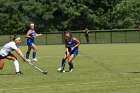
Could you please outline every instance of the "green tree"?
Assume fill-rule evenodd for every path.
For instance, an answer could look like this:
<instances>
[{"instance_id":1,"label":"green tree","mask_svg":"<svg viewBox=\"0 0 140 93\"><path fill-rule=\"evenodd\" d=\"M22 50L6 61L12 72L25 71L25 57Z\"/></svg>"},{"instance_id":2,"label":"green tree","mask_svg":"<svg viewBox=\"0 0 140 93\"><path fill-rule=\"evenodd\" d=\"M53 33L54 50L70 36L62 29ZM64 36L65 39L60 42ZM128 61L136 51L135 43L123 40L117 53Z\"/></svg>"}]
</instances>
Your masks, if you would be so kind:
<instances>
[{"instance_id":1,"label":"green tree","mask_svg":"<svg viewBox=\"0 0 140 93\"><path fill-rule=\"evenodd\" d=\"M139 0L136 0L132 2L132 0L0 0L0 23L1 25L0 30L0 34L13 33L11 34L19 33L23 33L27 32L28 26L30 22L34 22L37 26L36 30L40 32L45 31L57 31L69 29L74 30L84 29L85 27L91 29L101 29L128 28L136 28L138 23L140 23L139 18L140 20L140 4Z\"/></svg>"},{"instance_id":2,"label":"green tree","mask_svg":"<svg viewBox=\"0 0 140 93\"><path fill-rule=\"evenodd\" d=\"M1 4L0 7L1 5L0 11L0 15L1 21L0 19L1 26L0 30L1 30L0 32L4 34L8 34L7 33L9 34L12 33L10 34L14 33L12 34L19 32L23 32L23 31L25 28L25 23L23 19L23 13L22 15L18 9L19 7L18 3L15 2L10 0L4 1L6 0L1 0L0 3Z\"/></svg>"},{"instance_id":3,"label":"green tree","mask_svg":"<svg viewBox=\"0 0 140 93\"><path fill-rule=\"evenodd\" d=\"M140 14L139 16L140 12L140 2L138 1L127 0L127 1L125 0L123 1L115 7L114 8L113 13L112 11L112 16L114 20L113 19L114 28L122 28L120 29L124 28L126 29L129 28L137 28L137 27L140 22Z\"/></svg>"}]
</instances>

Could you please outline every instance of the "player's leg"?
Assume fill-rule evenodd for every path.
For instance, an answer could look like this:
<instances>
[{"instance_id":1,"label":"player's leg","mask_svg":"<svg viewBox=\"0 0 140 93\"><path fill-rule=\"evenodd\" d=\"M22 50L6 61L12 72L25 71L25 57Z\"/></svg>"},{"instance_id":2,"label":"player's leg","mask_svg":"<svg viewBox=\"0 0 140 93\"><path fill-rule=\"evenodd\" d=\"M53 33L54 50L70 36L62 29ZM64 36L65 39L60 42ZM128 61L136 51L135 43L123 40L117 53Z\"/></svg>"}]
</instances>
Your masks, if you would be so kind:
<instances>
[{"instance_id":1,"label":"player's leg","mask_svg":"<svg viewBox=\"0 0 140 93\"><path fill-rule=\"evenodd\" d=\"M33 51L33 56L32 54L33 60L34 61L38 61L36 58L36 53L37 49L35 45L33 43L32 47Z\"/></svg>"},{"instance_id":2,"label":"player's leg","mask_svg":"<svg viewBox=\"0 0 140 93\"><path fill-rule=\"evenodd\" d=\"M66 52L65 52L61 63L61 67L57 70L63 72L64 72L65 65L67 56Z\"/></svg>"},{"instance_id":3,"label":"player's leg","mask_svg":"<svg viewBox=\"0 0 140 93\"><path fill-rule=\"evenodd\" d=\"M76 49L72 51L68 60L69 67L69 71L72 72L73 72L74 69L73 62L72 62L74 58L78 55L78 49Z\"/></svg>"},{"instance_id":4,"label":"player's leg","mask_svg":"<svg viewBox=\"0 0 140 93\"><path fill-rule=\"evenodd\" d=\"M71 54L68 60L69 67L69 71L72 72L74 68L73 62L72 62L75 57L75 55L73 54Z\"/></svg>"},{"instance_id":5,"label":"player's leg","mask_svg":"<svg viewBox=\"0 0 140 93\"><path fill-rule=\"evenodd\" d=\"M29 57L31 49L30 45L29 47L28 45L28 49L26 53L26 60L27 58L29 62L30 61Z\"/></svg>"},{"instance_id":6,"label":"player's leg","mask_svg":"<svg viewBox=\"0 0 140 93\"><path fill-rule=\"evenodd\" d=\"M7 57L8 60L13 60L14 61L14 65L16 72L16 74L21 74L21 71L19 69L19 64L16 57L12 54L10 53Z\"/></svg>"},{"instance_id":7,"label":"player's leg","mask_svg":"<svg viewBox=\"0 0 140 93\"><path fill-rule=\"evenodd\" d=\"M0 59L0 70L2 70L4 66L4 60L2 59Z\"/></svg>"},{"instance_id":8,"label":"player's leg","mask_svg":"<svg viewBox=\"0 0 140 93\"><path fill-rule=\"evenodd\" d=\"M89 37L87 37L87 43L89 43Z\"/></svg>"}]
</instances>

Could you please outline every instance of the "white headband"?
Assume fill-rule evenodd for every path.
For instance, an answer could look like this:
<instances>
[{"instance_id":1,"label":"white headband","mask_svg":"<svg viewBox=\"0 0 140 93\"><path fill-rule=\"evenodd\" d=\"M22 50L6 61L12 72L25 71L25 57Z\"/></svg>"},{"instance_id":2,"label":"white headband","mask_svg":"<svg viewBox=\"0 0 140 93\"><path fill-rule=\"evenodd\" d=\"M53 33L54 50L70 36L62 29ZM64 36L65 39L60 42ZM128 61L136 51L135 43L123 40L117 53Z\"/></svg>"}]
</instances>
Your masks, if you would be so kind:
<instances>
[{"instance_id":1,"label":"white headband","mask_svg":"<svg viewBox=\"0 0 140 93\"><path fill-rule=\"evenodd\" d=\"M21 40L20 39L20 37L19 37L14 40L15 41Z\"/></svg>"}]
</instances>

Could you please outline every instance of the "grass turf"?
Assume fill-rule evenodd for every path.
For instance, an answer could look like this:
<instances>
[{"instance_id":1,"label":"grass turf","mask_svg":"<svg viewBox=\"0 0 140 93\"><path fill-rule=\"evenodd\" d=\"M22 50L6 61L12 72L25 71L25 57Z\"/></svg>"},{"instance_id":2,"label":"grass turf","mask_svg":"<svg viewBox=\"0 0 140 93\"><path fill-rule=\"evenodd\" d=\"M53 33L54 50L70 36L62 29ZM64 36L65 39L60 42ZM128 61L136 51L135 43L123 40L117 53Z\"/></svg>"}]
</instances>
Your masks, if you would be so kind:
<instances>
[{"instance_id":1,"label":"grass turf","mask_svg":"<svg viewBox=\"0 0 140 93\"><path fill-rule=\"evenodd\" d=\"M69 72L63 73L61 73L57 72L58 67L59 68L64 51L64 45L55 45L37 46L38 49L37 56L39 60L38 62L33 62L33 65L34 64L40 68L48 71L48 72L47 76L41 73L28 64L23 62L20 58L18 59L20 62L20 68L23 73L23 75L15 75L13 64L13 62L9 61L6 60L4 69L0 71L0 93L34 93L140 93L140 88L139 90L140 84L140 56L139 58L140 52L140 44L86 44L88 45L84 44L79 46L79 55L74 59L74 63L75 67L74 72L70 73ZM21 49L24 53L24 55L28 47L23 46L22 45ZM66 70L68 70L68 63L66 66Z\"/></svg>"}]
</instances>

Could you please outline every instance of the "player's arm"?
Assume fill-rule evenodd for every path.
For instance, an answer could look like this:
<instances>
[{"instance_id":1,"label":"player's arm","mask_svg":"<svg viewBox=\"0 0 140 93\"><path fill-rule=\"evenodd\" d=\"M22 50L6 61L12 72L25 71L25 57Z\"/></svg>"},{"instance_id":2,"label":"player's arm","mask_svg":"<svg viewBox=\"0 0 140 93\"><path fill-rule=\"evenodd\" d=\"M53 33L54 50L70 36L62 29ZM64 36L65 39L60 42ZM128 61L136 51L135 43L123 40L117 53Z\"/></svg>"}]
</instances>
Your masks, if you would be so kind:
<instances>
[{"instance_id":1,"label":"player's arm","mask_svg":"<svg viewBox=\"0 0 140 93\"><path fill-rule=\"evenodd\" d=\"M74 38L73 38L76 43L76 45L72 47L72 51L73 50L80 45L80 41L78 39Z\"/></svg>"},{"instance_id":2,"label":"player's arm","mask_svg":"<svg viewBox=\"0 0 140 93\"><path fill-rule=\"evenodd\" d=\"M26 38L33 38L30 36L31 32L31 31L29 30L26 35Z\"/></svg>"},{"instance_id":3,"label":"player's arm","mask_svg":"<svg viewBox=\"0 0 140 93\"><path fill-rule=\"evenodd\" d=\"M40 33L41 34L36 34L36 37L43 35Z\"/></svg>"},{"instance_id":4,"label":"player's arm","mask_svg":"<svg viewBox=\"0 0 140 93\"><path fill-rule=\"evenodd\" d=\"M28 61L24 56L20 49L18 48L14 50L16 51L15 52L26 62L28 62Z\"/></svg>"},{"instance_id":5,"label":"player's arm","mask_svg":"<svg viewBox=\"0 0 140 93\"><path fill-rule=\"evenodd\" d=\"M67 54L67 58L68 57L70 53L69 53L67 44L66 43L65 41L65 49Z\"/></svg>"}]
</instances>

